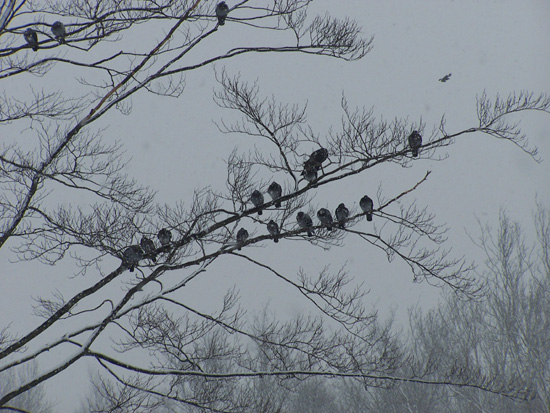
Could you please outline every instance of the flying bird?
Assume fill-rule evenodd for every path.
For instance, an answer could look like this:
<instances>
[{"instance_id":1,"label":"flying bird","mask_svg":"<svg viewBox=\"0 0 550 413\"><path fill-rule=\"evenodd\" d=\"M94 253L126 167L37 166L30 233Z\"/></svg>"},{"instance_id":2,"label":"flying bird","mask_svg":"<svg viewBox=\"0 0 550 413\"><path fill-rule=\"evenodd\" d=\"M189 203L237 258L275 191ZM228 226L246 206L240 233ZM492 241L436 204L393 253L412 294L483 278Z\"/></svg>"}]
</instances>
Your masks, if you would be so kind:
<instances>
[{"instance_id":1,"label":"flying bird","mask_svg":"<svg viewBox=\"0 0 550 413\"><path fill-rule=\"evenodd\" d=\"M270 235L272 235L275 243L277 243L279 242L279 238L278 237L280 233L280 231L278 225L274 220L270 220L270 221L267 225L267 229Z\"/></svg>"},{"instance_id":2,"label":"flying bird","mask_svg":"<svg viewBox=\"0 0 550 413\"><path fill-rule=\"evenodd\" d=\"M128 268L130 272L134 272L134 268L138 265L140 260L143 259L143 255L144 255L143 251L140 246L136 245L130 245L123 253L123 264Z\"/></svg>"},{"instance_id":3,"label":"flying bird","mask_svg":"<svg viewBox=\"0 0 550 413\"><path fill-rule=\"evenodd\" d=\"M259 191L258 190L254 190L251 195L251 201L254 205L257 208L264 204L264 198L263 194ZM261 209L258 211L258 215L262 215L262 211Z\"/></svg>"},{"instance_id":4,"label":"flying bird","mask_svg":"<svg viewBox=\"0 0 550 413\"><path fill-rule=\"evenodd\" d=\"M217 5L216 9L216 13L218 20L219 25L224 25L225 23L226 18L229 12L229 8L225 2L226 1L222 1Z\"/></svg>"},{"instance_id":5,"label":"flying bird","mask_svg":"<svg viewBox=\"0 0 550 413\"><path fill-rule=\"evenodd\" d=\"M366 215L367 221L372 221L373 217L372 215L374 206L373 201L371 198L366 195L361 198L359 203L360 207L362 210Z\"/></svg>"},{"instance_id":6,"label":"flying bird","mask_svg":"<svg viewBox=\"0 0 550 413\"><path fill-rule=\"evenodd\" d=\"M60 44L65 43L66 31L65 27L63 23L59 21L55 21L57 22L54 22L51 28L51 30L53 34L56 39Z\"/></svg>"},{"instance_id":7,"label":"flying bird","mask_svg":"<svg viewBox=\"0 0 550 413\"><path fill-rule=\"evenodd\" d=\"M144 236L140 241L140 245L145 254L149 256L153 263L156 263L156 254L155 252L156 248L154 242L150 239Z\"/></svg>"},{"instance_id":8,"label":"flying bird","mask_svg":"<svg viewBox=\"0 0 550 413\"><path fill-rule=\"evenodd\" d=\"M297 222L300 228L305 228L307 229L307 233L309 237L313 236L313 230L310 228L314 225L313 224L311 217L307 214L303 212L299 211L297 215Z\"/></svg>"},{"instance_id":9,"label":"flying bird","mask_svg":"<svg viewBox=\"0 0 550 413\"><path fill-rule=\"evenodd\" d=\"M446 75L439 79L439 81L444 83L445 82L449 80L452 74L453 73L450 73Z\"/></svg>"},{"instance_id":10,"label":"flying bird","mask_svg":"<svg viewBox=\"0 0 550 413\"><path fill-rule=\"evenodd\" d=\"M282 189L280 185L276 182L272 182L268 188L268 193L272 199L274 201L278 200L282 195ZM281 202L276 202L274 207L281 207Z\"/></svg>"},{"instance_id":11,"label":"flying bird","mask_svg":"<svg viewBox=\"0 0 550 413\"><path fill-rule=\"evenodd\" d=\"M26 41L32 49L35 53L38 49L38 37L37 33L34 29L30 28L28 28L24 33L24 37Z\"/></svg>"},{"instance_id":12,"label":"flying bird","mask_svg":"<svg viewBox=\"0 0 550 413\"><path fill-rule=\"evenodd\" d=\"M159 231L157 236L162 246L166 246L170 244L172 238L172 234L170 230L164 228Z\"/></svg>"},{"instance_id":13,"label":"flying bird","mask_svg":"<svg viewBox=\"0 0 550 413\"><path fill-rule=\"evenodd\" d=\"M317 216L320 222L327 227L328 230L331 231L333 230L332 224L333 222L333 218L329 210L325 208L321 208L317 213Z\"/></svg>"},{"instance_id":14,"label":"flying bird","mask_svg":"<svg viewBox=\"0 0 550 413\"><path fill-rule=\"evenodd\" d=\"M408 138L408 142L410 147L412 151L412 156L414 157L418 157L419 151L420 146L421 148L422 142L422 137L418 131L413 131L409 136Z\"/></svg>"},{"instance_id":15,"label":"flying bird","mask_svg":"<svg viewBox=\"0 0 550 413\"><path fill-rule=\"evenodd\" d=\"M349 216L349 212L348 208L343 204L345 203L340 203L336 209L335 212L336 218L338 222L340 228L343 229L345 228L345 222Z\"/></svg>"},{"instance_id":16,"label":"flying bird","mask_svg":"<svg viewBox=\"0 0 550 413\"><path fill-rule=\"evenodd\" d=\"M238 250L241 250L241 245L248 239L249 235L247 230L243 228L241 228L237 233L236 239L238 244L239 244Z\"/></svg>"}]
</instances>

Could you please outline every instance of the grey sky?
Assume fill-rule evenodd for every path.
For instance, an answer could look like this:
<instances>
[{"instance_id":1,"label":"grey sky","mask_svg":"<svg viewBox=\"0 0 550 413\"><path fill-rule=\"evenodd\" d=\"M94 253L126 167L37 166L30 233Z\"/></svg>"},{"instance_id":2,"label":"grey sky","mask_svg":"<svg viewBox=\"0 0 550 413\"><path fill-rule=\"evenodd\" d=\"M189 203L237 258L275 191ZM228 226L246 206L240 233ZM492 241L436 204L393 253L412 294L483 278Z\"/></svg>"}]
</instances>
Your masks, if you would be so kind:
<instances>
[{"instance_id":1,"label":"grey sky","mask_svg":"<svg viewBox=\"0 0 550 413\"><path fill-rule=\"evenodd\" d=\"M476 96L485 90L490 98L516 91L550 92L548 40L550 36L550 2L544 0L516 1L460 1L424 0L346 1L316 0L310 12L355 18L367 36L375 35L374 50L357 63L304 55L267 54L249 55L215 66L218 71L225 67L229 74L240 72L244 81L258 80L261 93L291 104L308 102L308 120L319 136L339 127L342 114L339 104L343 93L351 106L373 107L377 117L407 117L412 121L426 121L426 138L445 113L449 133L476 126ZM462 137L448 149L449 158L442 162L419 160L406 170L395 165L376 168L345 185L338 183L317 190L316 203L334 212L339 200L358 210L359 198L367 193L373 198L380 183L388 196L419 181L428 169L433 172L428 181L412 196L436 215L439 222L450 225L449 242L458 256L480 258L465 233L478 234L476 219L496 225L499 208L507 208L511 216L529 225L536 195L542 204L550 204L550 120L546 114L521 114L522 126L544 160L540 165L512 144L477 134ZM212 100L212 91L217 87L212 66L192 72L186 77L186 90L178 100L140 93L133 98L132 112L128 117L114 111L94 127L106 127L105 138L120 139L132 160L127 171L142 183L158 190L158 203L189 199L195 188L209 185L217 189L223 189L226 175L224 160L235 146L245 152L255 144L251 137L221 134L212 121L235 120L235 114L218 108ZM399 306L398 313L402 320L408 306L418 303L429 305L435 302L441 290L422 284L413 284L408 268L398 261L388 264L380 251L368 250L349 235L343 248L334 248L326 252L301 242L283 240L278 244L266 243L264 248L250 248L246 253L275 264L294 275L300 266L314 273L329 263L335 269L347 262L347 270L372 291L366 300L386 315L390 308ZM241 292L242 304L256 310L266 303L286 317L308 308L295 293L282 288L276 280L231 256L219 262L189 289L189 302L207 310L209 301L217 304L226 289L235 285ZM65 279L73 267L62 264L50 268L34 263L10 263L6 250L0 251L0 312L3 320L22 320L11 327L21 333L39 321L31 316L31 298L59 290L66 296L88 283L80 279ZM59 400L58 411L71 411L83 393L66 390L76 384L82 392L87 390L85 367L82 363L47 383L50 393ZM216 47L230 47L238 39L246 38L246 29L229 21L219 32ZM72 82L73 74L66 68L53 76L58 83ZM452 71L452 78L444 84L437 79ZM266 171L257 177L268 182L270 176ZM164 33L160 31L152 36L158 40ZM92 270L86 277L98 280ZM131 48L133 43L125 38L124 43Z\"/></svg>"}]
</instances>

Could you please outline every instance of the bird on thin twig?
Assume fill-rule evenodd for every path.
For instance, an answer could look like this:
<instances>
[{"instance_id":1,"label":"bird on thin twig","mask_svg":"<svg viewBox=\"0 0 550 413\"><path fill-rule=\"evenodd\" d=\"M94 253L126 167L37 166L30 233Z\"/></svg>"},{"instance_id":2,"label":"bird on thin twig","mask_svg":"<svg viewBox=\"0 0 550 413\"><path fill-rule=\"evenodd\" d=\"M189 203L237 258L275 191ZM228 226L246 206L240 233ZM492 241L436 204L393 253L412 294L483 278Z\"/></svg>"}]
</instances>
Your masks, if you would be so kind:
<instances>
[{"instance_id":1,"label":"bird on thin twig","mask_svg":"<svg viewBox=\"0 0 550 413\"><path fill-rule=\"evenodd\" d=\"M248 239L249 235L247 230L243 228L241 228L237 233L236 239L238 244L239 245L238 250L241 250L241 247L244 242Z\"/></svg>"},{"instance_id":2,"label":"bird on thin twig","mask_svg":"<svg viewBox=\"0 0 550 413\"><path fill-rule=\"evenodd\" d=\"M301 211L297 213L297 222L300 228L305 228L307 229L307 233L309 237L313 236L314 232L311 228L313 224L311 217L307 214Z\"/></svg>"},{"instance_id":3,"label":"bird on thin twig","mask_svg":"<svg viewBox=\"0 0 550 413\"><path fill-rule=\"evenodd\" d=\"M282 189L280 185L276 182L272 182L268 188L268 193L272 199L273 201L277 201L282 195ZM281 202L276 202L274 207L281 207Z\"/></svg>"},{"instance_id":4,"label":"bird on thin twig","mask_svg":"<svg viewBox=\"0 0 550 413\"><path fill-rule=\"evenodd\" d=\"M349 212L348 208L343 204L345 203L340 203L336 209L335 212L336 218L341 229L345 229L345 223L347 219L349 216Z\"/></svg>"},{"instance_id":5,"label":"bird on thin twig","mask_svg":"<svg viewBox=\"0 0 550 413\"><path fill-rule=\"evenodd\" d=\"M279 227L277 223L273 220L269 220L271 221L267 224L267 229L270 235L272 235L275 243L277 243L279 242L279 238L278 237L280 233Z\"/></svg>"},{"instance_id":6,"label":"bird on thin twig","mask_svg":"<svg viewBox=\"0 0 550 413\"><path fill-rule=\"evenodd\" d=\"M123 253L123 263L127 269L128 268L130 272L134 272L134 268L138 265L140 260L143 259L143 255L144 255L143 251L140 246L136 245L130 245Z\"/></svg>"},{"instance_id":7,"label":"bird on thin twig","mask_svg":"<svg viewBox=\"0 0 550 413\"><path fill-rule=\"evenodd\" d=\"M221 1L216 7L216 13L218 20L219 25L224 25L229 12L229 8L225 2L226 1Z\"/></svg>"},{"instance_id":8,"label":"bird on thin twig","mask_svg":"<svg viewBox=\"0 0 550 413\"><path fill-rule=\"evenodd\" d=\"M24 37L26 41L32 49L35 53L38 49L38 37L37 33L34 29L30 28L28 28L24 33Z\"/></svg>"},{"instance_id":9,"label":"bird on thin twig","mask_svg":"<svg viewBox=\"0 0 550 413\"><path fill-rule=\"evenodd\" d=\"M325 208L321 208L317 213L317 216L320 222L327 227L328 230L331 231L333 230L332 223L333 223L333 219L331 214L329 210Z\"/></svg>"},{"instance_id":10,"label":"bird on thin twig","mask_svg":"<svg viewBox=\"0 0 550 413\"><path fill-rule=\"evenodd\" d=\"M259 191L258 190L254 190L251 195L251 201L254 205L257 208L264 204L264 198L263 194ZM258 215L262 215L262 209L258 210Z\"/></svg>"},{"instance_id":11,"label":"bird on thin twig","mask_svg":"<svg viewBox=\"0 0 550 413\"><path fill-rule=\"evenodd\" d=\"M408 140L409 145L412 151L412 156L414 157L418 157L419 153L419 148L421 147L422 143L422 137L419 132L415 130L409 135Z\"/></svg>"},{"instance_id":12,"label":"bird on thin twig","mask_svg":"<svg viewBox=\"0 0 550 413\"><path fill-rule=\"evenodd\" d=\"M154 242L150 239L144 236L140 241L140 245L146 255L148 255L152 262L156 264L156 256L155 252L156 248Z\"/></svg>"},{"instance_id":13,"label":"bird on thin twig","mask_svg":"<svg viewBox=\"0 0 550 413\"><path fill-rule=\"evenodd\" d=\"M359 202L360 207L366 215L367 221L372 221L373 217L372 214L374 206L373 201L371 198L366 195L360 199L360 204Z\"/></svg>"},{"instance_id":14,"label":"bird on thin twig","mask_svg":"<svg viewBox=\"0 0 550 413\"><path fill-rule=\"evenodd\" d=\"M63 23L59 21L55 21L57 22L54 22L51 28L51 30L53 34L56 39L60 44L65 43L66 31L65 27Z\"/></svg>"}]
</instances>

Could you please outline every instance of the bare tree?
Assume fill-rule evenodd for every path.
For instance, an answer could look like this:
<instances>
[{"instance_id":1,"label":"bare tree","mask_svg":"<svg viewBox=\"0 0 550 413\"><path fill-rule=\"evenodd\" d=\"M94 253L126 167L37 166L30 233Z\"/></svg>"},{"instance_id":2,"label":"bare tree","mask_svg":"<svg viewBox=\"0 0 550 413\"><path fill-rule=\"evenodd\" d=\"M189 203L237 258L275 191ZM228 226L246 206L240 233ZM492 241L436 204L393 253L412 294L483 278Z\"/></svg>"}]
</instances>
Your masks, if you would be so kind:
<instances>
[{"instance_id":1,"label":"bare tree","mask_svg":"<svg viewBox=\"0 0 550 413\"><path fill-rule=\"evenodd\" d=\"M445 303L435 310L425 313L412 311L410 321L410 345L414 363L407 366L418 377L428 380L443 381L460 377L477 377L477 381L493 388L511 386L521 390L524 399L511 398L472 387L458 387L424 386L414 383L399 384L389 391L375 391L362 395L364 405L379 411L436 411L487 412L491 411L514 412L546 411L550 408L549 375L550 349L547 344L550 340L548 310L550 303L550 269L548 258L550 254L550 211L539 204L535 217L537 241L530 244L525 238L525 231L505 213L501 211L499 226L495 230L483 225L479 245L486 254L486 269L482 277L487 283L484 299L465 301L454 295L447 295Z\"/></svg>"},{"instance_id":2,"label":"bare tree","mask_svg":"<svg viewBox=\"0 0 550 413\"><path fill-rule=\"evenodd\" d=\"M364 291L345 270L327 267L317 275L300 268L295 275L286 273L273 264L256 259L250 246L292 240L325 248L338 247L348 234L388 257L406 262L415 281L426 281L472 297L481 291L466 262L444 248L445 229L426 208L411 200L411 193L428 180L429 172L414 185L392 194L379 189L371 210L350 211L342 205L335 212L338 228L312 220L319 209L313 200L315 191L385 164L410 165L414 158L445 158L438 151L466 133L483 133L512 142L534 157L536 153L516 124L507 122L506 115L529 110L550 111L550 97L523 93L492 102L484 95L478 101L479 125L449 134L443 121L430 132L422 122L376 120L372 110L352 110L343 99L342 128L321 138L307 125L305 107L281 104L261 96L258 87L222 70L217 72L219 87L214 97L218 105L243 117L236 123L219 122L220 132L244 134L265 143L261 150L235 151L228 156L226 191L198 187L192 200L165 206L155 203L154 193L127 176L123 152L132 146L106 140L94 123L108 114L131 114L131 99L145 92L168 97L182 96L186 72L248 53L302 53L353 60L362 58L370 51L372 40L363 38L355 21L307 15L309 1L235 2L224 22L249 29L247 41L228 50L213 50L208 58L197 58L196 47L223 34L213 5L201 0L156 2L77 0L68 2L11 2L2 12L0 81L29 83L28 95L0 95L0 123L29 137L23 141L1 142L0 248L11 248L14 258L52 265L65 261L75 266L74 274L103 276L68 298L58 293L37 298L36 314L44 318L42 324L0 346L0 372L8 372L19 365L48 359L51 350L62 349L67 355L56 366L36 374L25 383L0 395L0 406L8 406L17 397L84 359L94 360L103 374L95 384L100 398L89 401L91 410L144 411L202 409L213 411L277 411L279 402L259 407L253 390L269 377L282 384L310 377L352 377L368 388L405 379L423 384L472 385L491 391L491 382L477 381L476 375L457 376L440 383L393 375L405 358L388 324L379 322L375 312L364 309ZM211 270L213 262L241 259L300 295L316 314L288 320L247 319L236 290L229 290L221 302L207 311L187 304L181 293ZM47 82L63 66L78 74L81 90L58 90ZM257 197L250 208L251 192L268 186L273 172L284 178L282 195L270 200ZM56 195L69 191L79 196L71 206L56 203ZM256 45L254 33L271 32L272 43ZM368 212L379 223L367 230L358 224ZM62 21L67 35L53 35L50 20ZM515 394L517 389L498 388L498 393ZM111 339L111 352L98 344ZM272 219L277 226L268 232L265 225ZM151 33L164 33L156 43ZM32 76L41 77L35 89ZM134 38L148 41L125 43ZM115 52L111 42L123 49Z\"/></svg>"}]
</instances>

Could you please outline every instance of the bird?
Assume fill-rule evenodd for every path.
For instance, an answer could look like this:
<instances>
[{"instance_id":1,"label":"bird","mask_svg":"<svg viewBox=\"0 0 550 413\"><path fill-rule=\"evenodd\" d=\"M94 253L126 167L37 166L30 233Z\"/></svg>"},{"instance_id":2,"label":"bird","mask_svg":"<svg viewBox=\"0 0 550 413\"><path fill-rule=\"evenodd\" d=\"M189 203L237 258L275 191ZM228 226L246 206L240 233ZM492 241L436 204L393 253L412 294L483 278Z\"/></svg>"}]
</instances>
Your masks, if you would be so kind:
<instances>
[{"instance_id":1,"label":"bird","mask_svg":"<svg viewBox=\"0 0 550 413\"><path fill-rule=\"evenodd\" d=\"M263 194L259 191L258 190L254 190L251 195L251 201L254 205L257 208L264 204L264 198ZM262 211L261 209L258 211L258 215L262 215Z\"/></svg>"},{"instance_id":2,"label":"bird","mask_svg":"<svg viewBox=\"0 0 550 413\"><path fill-rule=\"evenodd\" d=\"M323 162L328 159L328 150L325 148L321 148L315 151L310 155L309 159L304 162L304 170L308 170L315 169L317 172L321 167Z\"/></svg>"},{"instance_id":3,"label":"bird","mask_svg":"<svg viewBox=\"0 0 550 413\"><path fill-rule=\"evenodd\" d=\"M311 217L307 214L301 211L297 213L297 222L301 229L302 228L307 228L307 233L309 237L313 236L313 230L310 228L314 225L313 224Z\"/></svg>"},{"instance_id":4,"label":"bird","mask_svg":"<svg viewBox=\"0 0 550 413\"><path fill-rule=\"evenodd\" d=\"M282 188L277 182L273 181L268 188L268 193L271 197L273 201L275 201L279 199L282 195ZM281 207L281 202L276 202L274 207Z\"/></svg>"},{"instance_id":5,"label":"bird","mask_svg":"<svg viewBox=\"0 0 550 413\"><path fill-rule=\"evenodd\" d=\"M142 248L138 245L130 245L123 253L123 264L128 268L130 272L134 272L134 268L138 265L140 260L142 259L144 254Z\"/></svg>"},{"instance_id":6,"label":"bird","mask_svg":"<svg viewBox=\"0 0 550 413\"><path fill-rule=\"evenodd\" d=\"M450 73L446 75L439 79L439 81L444 83L445 82L449 80L452 74L453 73Z\"/></svg>"},{"instance_id":7,"label":"bird","mask_svg":"<svg viewBox=\"0 0 550 413\"><path fill-rule=\"evenodd\" d=\"M222 1L216 5L216 13L218 20L219 25L224 25L225 23L226 18L229 12L229 8L225 2L226 1Z\"/></svg>"},{"instance_id":8,"label":"bird","mask_svg":"<svg viewBox=\"0 0 550 413\"><path fill-rule=\"evenodd\" d=\"M413 131L409 136L408 138L408 142L410 147L412 151L412 156L414 157L418 157L419 151L420 146L421 148L422 142L422 137L418 131Z\"/></svg>"},{"instance_id":9,"label":"bird","mask_svg":"<svg viewBox=\"0 0 550 413\"><path fill-rule=\"evenodd\" d=\"M32 49L35 53L38 49L38 37L37 32L33 29L28 27L24 33L24 37L26 41Z\"/></svg>"},{"instance_id":10,"label":"bird","mask_svg":"<svg viewBox=\"0 0 550 413\"><path fill-rule=\"evenodd\" d=\"M162 246L166 246L170 243L172 238L172 234L170 230L164 228L159 231L157 236Z\"/></svg>"},{"instance_id":11,"label":"bird","mask_svg":"<svg viewBox=\"0 0 550 413\"><path fill-rule=\"evenodd\" d=\"M239 244L238 250L241 250L241 245L248 239L249 235L247 230L243 228L241 228L237 233L236 239L238 244Z\"/></svg>"},{"instance_id":12,"label":"bird","mask_svg":"<svg viewBox=\"0 0 550 413\"><path fill-rule=\"evenodd\" d=\"M304 179L311 183L312 182L316 180L318 175L317 174L317 170L314 168L306 168L302 171L301 175L305 178Z\"/></svg>"},{"instance_id":13,"label":"bird","mask_svg":"<svg viewBox=\"0 0 550 413\"><path fill-rule=\"evenodd\" d=\"M331 231L333 230L332 224L333 220L333 218L329 210L325 208L321 208L317 213L317 216L320 222L327 227L328 230Z\"/></svg>"},{"instance_id":14,"label":"bird","mask_svg":"<svg viewBox=\"0 0 550 413\"><path fill-rule=\"evenodd\" d=\"M140 245L146 255L149 255L152 262L156 264L156 254L155 252L156 248L154 242L150 239L144 236L140 241Z\"/></svg>"},{"instance_id":15,"label":"bird","mask_svg":"<svg viewBox=\"0 0 550 413\"><path fill-rule=\"evenodd\" d=\"M345 229L345 222L349 216L349 212L348 208L343 204L345 203L340 203L336 209L335 212L336 218L338 222L341 229Z\"/></svg>"},{"instance_id":16,"label":"bird","mask_svg":"<svg viewBox=\"0 0 550 413\"><path fill-rule=\"evenodd\" d=\"M278 235L279 237L280 231L278 225L274 220L270 220L270 221L267 225L267 229L270 235L272 235L274 238L274 242L277 243L279 242Z\"/></svg>"},{"instance_id":17,"label":"bird","mask_svg":"<svg viewBox=\"0 0 550 413\"><path fill-rule=\"evenodd\" d=\"M51 30L53 34L56 39L60 44L65 43L66 30L64 24L59 21L55 21L51 27Z\"/></svg>"},{"instance_id":18,"label":"bird","mask_svg":"<svg viewBox=\"0 0 550 413\"><path fill-rule=\"evenodd\" d=\"M367 221L372 221L372 214L374 205L372 199L366 195L361 198L359 203L360 207L362 210L366 215Z\"/></svg>"}]
</instances>

